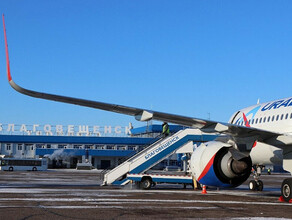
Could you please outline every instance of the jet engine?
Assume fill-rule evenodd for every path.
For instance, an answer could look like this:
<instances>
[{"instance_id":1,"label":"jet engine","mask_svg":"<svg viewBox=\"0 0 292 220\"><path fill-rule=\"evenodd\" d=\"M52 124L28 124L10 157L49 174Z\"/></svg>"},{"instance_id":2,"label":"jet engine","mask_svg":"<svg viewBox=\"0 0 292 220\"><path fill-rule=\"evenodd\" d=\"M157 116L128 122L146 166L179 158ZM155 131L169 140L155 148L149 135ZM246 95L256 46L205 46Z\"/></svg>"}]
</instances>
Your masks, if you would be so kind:
<instances>
[{"instance_id":1,"label":"jet engine","mask_svg":"<svg viewBox=\"0 0 292 220\"><path fill-rule=\"evenodd\" d=\"M247 180L250 175L252 166L252 162L250 157L240 152L234 148L229 144L216 141L210 141L212 142L203 143L198 147L194 151L191 158L191 170L193 174L199 183L203 185L219 187L235 187L242 184L243 182Z\"/></svg>"}]
</instances>

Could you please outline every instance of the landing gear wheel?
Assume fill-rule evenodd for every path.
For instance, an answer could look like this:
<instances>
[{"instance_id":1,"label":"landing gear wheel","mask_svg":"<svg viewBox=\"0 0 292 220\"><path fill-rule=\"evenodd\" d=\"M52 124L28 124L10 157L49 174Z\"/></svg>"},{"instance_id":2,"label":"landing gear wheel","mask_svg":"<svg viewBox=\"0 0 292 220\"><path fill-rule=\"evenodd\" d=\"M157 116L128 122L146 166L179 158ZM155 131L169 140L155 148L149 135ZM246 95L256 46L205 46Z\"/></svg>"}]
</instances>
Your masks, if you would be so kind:
<instances>
[{"instance_id":1,"label":"landing gear wheel","mask_svg":"<svg viewBox=\"0 0 292 220\"><path fill-rule=\"evenodd\" d=\"M288 179L284 179L284 181L282 183L281 190L281 194L283 198L286 202L289 202L292 198L292 179L290 178Z\"/></svg>"},{"instance_id":2,"label":"landing gear wheel","mask_svg":"<svg viewBox=\"0 0 292 220\"><path fill-rule=\"evenodd\" d=\"M255 181L257 180L251 180L249 183L249 189L254 191L258 190L256 191L262 191L263 189L263 185L264 185L262 181L260 180Z\"/></svg>"},{"instance_id":3,"label":"landing gear wheel","mask_svg":"<svg viewBox=\"0 0 292 220\"><path fill-rule=\"evenodd\" d=\"M142 180L140 184L140 188L145 189L147 190L151 188L152 182L151 180L147 178L147 179Z\"/></svg>"},{"instance_id":4,"label":"landing gear wheel","mask_svg":"<svg viewBox=\"0 0 292 220\"><path fill-rule=\"evenodd\" d=\"M257 190L259 191L263 191L263 182L260 180L258 180L257 183Z\"/></svg>"},{"instance_id":5,"label":"landing gear wheel","mask_svg":"<svg viewBox=\"0 0 292 220\"><path fill-rule=\"evenodd\" d=\"M255 180L251 180L249 183L249 189L255 191L257 187L257 184Z\"/></svg>"}]
</instances>

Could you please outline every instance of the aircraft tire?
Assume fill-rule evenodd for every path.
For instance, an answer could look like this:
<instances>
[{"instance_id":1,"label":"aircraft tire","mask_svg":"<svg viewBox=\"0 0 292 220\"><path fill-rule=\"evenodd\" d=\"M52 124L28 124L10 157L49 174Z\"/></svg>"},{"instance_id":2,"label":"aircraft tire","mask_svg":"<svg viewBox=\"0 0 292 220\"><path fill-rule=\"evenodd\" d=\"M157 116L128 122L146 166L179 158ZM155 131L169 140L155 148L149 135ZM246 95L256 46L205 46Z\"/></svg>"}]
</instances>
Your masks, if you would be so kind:
<instances>
[{"instance_id":1,"label":"aircraft tire","mask_svg":"<svg viewBox=\"0 0 292 220\"><path fill-rule=\"evenodd\" d=\"M257 188L257 184L255 180L251 180L249 183L249 189L255 191Z\"/></svg>"},{"instance_id":2,"label":"aircraft tire","mask_svg":"<svg viewBox=\"0 0 292 220\"><path fill-rule=\"evenodd\" d=\"M263 191L263 185L264 185L262 181L260 180L258 180L257 183L257 190L259 191Z\"/></svg>"},{"instance_id":3,"label":"aircraft tire","mask_svg":"<svg viewBox=\"0 0 292 220\"><path fill-rule=\"evenodd\" d=\"M290 179L284 179L283 183L282 181L281 190L281 194L283 198L286 202L289 202L292 198L292 178L288 178Z\"/></svg>"}]
</instances>

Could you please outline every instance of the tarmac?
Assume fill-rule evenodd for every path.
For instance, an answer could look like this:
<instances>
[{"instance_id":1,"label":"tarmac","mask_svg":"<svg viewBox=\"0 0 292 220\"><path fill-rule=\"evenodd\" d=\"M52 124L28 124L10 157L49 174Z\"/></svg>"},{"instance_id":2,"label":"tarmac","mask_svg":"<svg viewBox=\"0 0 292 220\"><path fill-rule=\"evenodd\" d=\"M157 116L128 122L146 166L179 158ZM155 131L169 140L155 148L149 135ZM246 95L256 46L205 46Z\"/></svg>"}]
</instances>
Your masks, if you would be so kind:
<instances>
[{"instance_id":1,"label":"tarmac","mask_svg":"<svg viewBox=\"0 0 292 220\"><path fill-rule=\"evenodd\" d=\"M189 185L185 190L181 184L158 184L149 190L136 189L134 185L128 185L124 187L108 186L101 186L101 177L100 172L96 170L88 171L62 169L62 170L8 172L0 171L0 219L32 219L52 219L56 220L63 219L180 219L292 219L292 204L280 202L278 200L280 196L280 187L283 179L289 177L289 175L280 174L262 175L261 179L264 183L264 190L261 192L248 190L248 181L239 187L232 189L225 189L207 188L207 194L202 194L200 190L194 190Z\"/></svg>"}]
</instances>

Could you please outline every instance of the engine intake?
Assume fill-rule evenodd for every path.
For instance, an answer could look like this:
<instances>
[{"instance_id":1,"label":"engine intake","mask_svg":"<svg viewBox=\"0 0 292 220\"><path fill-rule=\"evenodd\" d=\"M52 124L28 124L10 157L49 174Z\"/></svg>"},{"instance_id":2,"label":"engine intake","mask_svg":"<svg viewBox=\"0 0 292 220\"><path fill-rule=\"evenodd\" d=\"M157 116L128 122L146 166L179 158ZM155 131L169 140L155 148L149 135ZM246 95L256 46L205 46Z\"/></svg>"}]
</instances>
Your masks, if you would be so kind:
<instances>
[{"instance_id":1,"label":"engine intake","mask_svg":"<svg viewBox=\"0 0 292 220\"><path fill-rule=\"evenodd\" d=\"M196 178L201 184L210 186L223 187L235 187L241 184L248 179L250 175L252 164L250 156L242 155L241 159L235 159L231 153L234 153L234 149L230 150L232 146L228 144L216 141L211 142L207 142L206 144L202 144L193 152L191 160L191 169ZM238 152L237 151L237 155L242 153Z\"/></svg>"}]
</instances>

